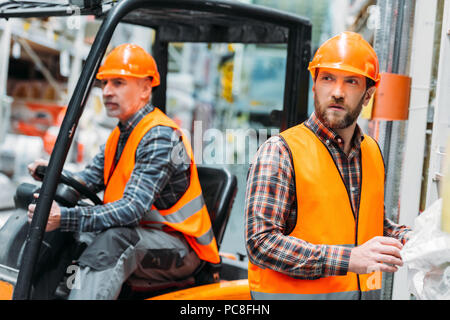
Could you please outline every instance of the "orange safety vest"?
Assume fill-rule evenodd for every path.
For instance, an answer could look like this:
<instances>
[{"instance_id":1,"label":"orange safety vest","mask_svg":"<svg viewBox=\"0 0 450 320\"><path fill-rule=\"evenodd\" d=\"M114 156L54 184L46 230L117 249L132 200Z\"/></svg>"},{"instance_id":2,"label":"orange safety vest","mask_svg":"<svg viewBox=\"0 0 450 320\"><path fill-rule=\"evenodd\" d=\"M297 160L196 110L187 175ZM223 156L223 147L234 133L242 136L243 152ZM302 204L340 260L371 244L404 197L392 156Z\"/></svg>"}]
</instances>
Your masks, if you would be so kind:
<instances>
[{"instance_id":1,"label":"orange safety vest","mask_svg":"<svg viewBox=\"0 0 450 320\"><path fill-rule=\"evenodd\" d=\"M377 144L371 137L366 136L361 144L362 182L360 205L359 211L355 218L348 193L338 169L326 146L303 123L280 134L289 147L292 157L295 175L297 207L297 220L295 229L288 235L315 244L338 245L352 247L360 245L374 237L383 235L384 207L384 165L381 153ZM360 275L350 272L343 276L332 276L311 280L297 279L285 274L249 263L248 275L252 297L257 299L380 299L381 289L381 272L374 272L370 274Z\"/></svg>"},{"instance_id":2,"label":"orange safety vest","mask_svg":"<svg viewBox=\"0 0 450 320\"><path fill-rule=\"evenodd\" d=\"M141 225L163 225L183 233L187 241L197 254L200 259L214 263L220 263L217 245L213 232L210 218L205 204L191 147L185 136L182 134L182 141L191 160L190 165L190 180L189 187L180 199L170 209L160 210L153 205L141 221ZM135 166L135 156L137 148L142 138L150 129L156 126L167 126L175 129L179 129L175 122L155 107L154 110L145 116L134 128L127 141L117 165L113 168L114 159L120 132L118 126L113 130L108 139L105 147L104 176L105 189L103 203L109 203L121 199L127 183Z\"/></svg>"}]
</instances>

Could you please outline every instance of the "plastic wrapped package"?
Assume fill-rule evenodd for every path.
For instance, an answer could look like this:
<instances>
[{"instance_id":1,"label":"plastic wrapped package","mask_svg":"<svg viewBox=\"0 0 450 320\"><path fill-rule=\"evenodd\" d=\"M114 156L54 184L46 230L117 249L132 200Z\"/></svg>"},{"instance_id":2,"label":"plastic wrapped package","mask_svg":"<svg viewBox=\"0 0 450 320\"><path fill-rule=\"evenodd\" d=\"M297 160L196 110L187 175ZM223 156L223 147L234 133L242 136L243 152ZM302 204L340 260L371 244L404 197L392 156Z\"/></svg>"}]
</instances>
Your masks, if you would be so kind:
<instances>
[{"instance_id":1,"label":"plastic wrapped package","mask_svg":"<svg viewBox=\"0 0 450 320\"><path fill-rule=\"evenodd\" d=\"M415 219L413 231L410 236L410 240L406 243L401 252L402 259L408 270L409 291L418 299L423 300L450 300L450 234L441 230L442 199L439 199L420 215Z\"/></svg>"}]
</instances>

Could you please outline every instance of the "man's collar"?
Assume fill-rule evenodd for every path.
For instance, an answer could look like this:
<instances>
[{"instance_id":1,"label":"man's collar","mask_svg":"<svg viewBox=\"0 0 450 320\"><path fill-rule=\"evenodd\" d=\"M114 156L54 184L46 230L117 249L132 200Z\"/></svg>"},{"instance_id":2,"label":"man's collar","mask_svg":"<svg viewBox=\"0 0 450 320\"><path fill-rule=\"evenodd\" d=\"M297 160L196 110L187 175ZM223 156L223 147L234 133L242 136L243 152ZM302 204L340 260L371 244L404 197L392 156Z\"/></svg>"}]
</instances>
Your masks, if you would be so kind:
<instances>
[{"instance_id":1,"label":"man's collar","mask_svg":"<svg viewBox=\"0 0 450 320\"><path fill-rule=\"evenodd\" d=\"M305 123L306 126L312 130L315 134L322 142L326 143L327 140L331 140L335 142L339 145L343 144L343 138L332 129L327 127L317 116L314 111L309 118ZM359 149L360 145L364 138L362 131L357 123L355 130L352 140L352 144Z\"/></svg>"},{"instance_id":2,"label":"man's collar","mask_svg":"<svg viewBox=\"0 0 450 320\"><path fill-rule=\"evenodd\" d=\"M147 103L145 106L140 109L133 115L127 120L123 123L119 121L118 126L121 132L127 131L135 127L137 123L141 120L143 116L153 111L154 107L151 103Z\"/></svg>"}]
</instances>

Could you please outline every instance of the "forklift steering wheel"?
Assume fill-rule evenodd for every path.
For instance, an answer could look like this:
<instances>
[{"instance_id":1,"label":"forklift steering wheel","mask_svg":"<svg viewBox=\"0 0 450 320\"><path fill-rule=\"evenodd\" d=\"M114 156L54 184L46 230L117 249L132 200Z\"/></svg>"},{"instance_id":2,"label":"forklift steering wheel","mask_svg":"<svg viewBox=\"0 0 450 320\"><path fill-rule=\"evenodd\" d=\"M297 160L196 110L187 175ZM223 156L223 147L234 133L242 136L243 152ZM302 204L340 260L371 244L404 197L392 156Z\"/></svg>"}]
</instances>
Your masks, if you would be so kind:
<instances>
[{"instance_id":1,"label":"forklift steering wheel","mask_svg":"<svg viewBox=\"0 0 450 320\"><path fill-rule=\"evenodd\" d=\"M95 205L100 205L104 202L92 191L86 186L77 180L67 171L62 171L60 178L60 183L62 183L73 188L83 196L91 200ZM47 167L48 166L41 165L36 168L35 173L39 178L43 180Z\"/></svg>"}]
</instances>

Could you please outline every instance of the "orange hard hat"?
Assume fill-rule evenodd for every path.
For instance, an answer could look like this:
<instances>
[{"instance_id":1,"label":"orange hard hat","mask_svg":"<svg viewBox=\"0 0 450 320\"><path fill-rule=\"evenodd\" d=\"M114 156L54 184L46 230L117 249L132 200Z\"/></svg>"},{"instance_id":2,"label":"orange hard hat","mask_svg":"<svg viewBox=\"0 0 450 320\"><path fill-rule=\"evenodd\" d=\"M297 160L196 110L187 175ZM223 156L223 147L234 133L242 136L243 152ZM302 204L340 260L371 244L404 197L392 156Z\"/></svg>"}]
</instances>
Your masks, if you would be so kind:
<instances>
[{"instance_id":1,"label":"orange hard hat","mask_svg":"<svg viewBox=\"0 0 450 320\"><path fill-rule=\"evenodd\" d=\"M371 79L378 85L380 80L378 59L376 53L372 47L362 36L357 33L346 31L328 40L321 45L317 51L313 59L310 63L308 68L314 80L316 68L325 68L336 69L351 72L362 75Z\"/></svg>"},{"instance_id":2,"label":"orange hard hat","mask_svg":"<svg viewBox=\"0 0 450 320\"><path fill-rule=\"evenodd\" d=\"M160 76L158 72L156 63L153 57L142 48L140 46L133 44L122 44L114 49L107 55L103 64L99 69L96 77L100 80L104 79L106 77L117 77L124 76L141 78L150 77L152 78L152 87L158 86L160 83Z\"/></svg>"}]
</instances>

